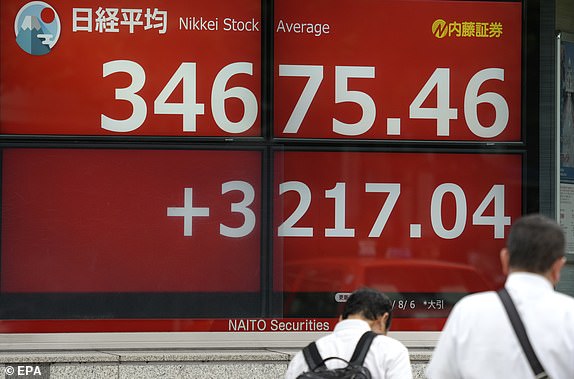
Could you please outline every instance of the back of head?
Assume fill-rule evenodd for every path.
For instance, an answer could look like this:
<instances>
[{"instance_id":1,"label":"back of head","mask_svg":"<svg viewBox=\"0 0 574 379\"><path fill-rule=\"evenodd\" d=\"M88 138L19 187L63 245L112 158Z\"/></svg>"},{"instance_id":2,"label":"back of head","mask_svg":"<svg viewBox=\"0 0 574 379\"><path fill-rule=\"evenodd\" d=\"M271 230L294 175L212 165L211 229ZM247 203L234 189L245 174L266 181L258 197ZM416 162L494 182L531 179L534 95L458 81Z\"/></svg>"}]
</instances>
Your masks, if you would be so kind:
<instances>
[{"instance_id":1,"label":"back of head","mask_svg":"<svg viewBox=\"0 0 574 379\"><path fill-rule=\"evenodd\" d=\"M368 288L362 288L354 292L349 296L342 314L342 318L345 319L352 315L359 315L368 320L375 320L387 313L389 316L386 323L386 328L389 329L392 315L392 304L389 298L382 292Z\"/></svg>"},{"instance_id":2,"label":"back of head","mask_svg":"<svg viewBox=\"0 0 574 379\"><path fill-rule=\"evenodd\" d=\"M555 261L564 256L565 248L565 239L564 234L561 228L554 220L542 215L536 214L525 216L516 221L511 228L507 242L507 247L509 254L509 266L513 269L517 269L540 274L547 272Z\"/></svg>"}]
</instances>

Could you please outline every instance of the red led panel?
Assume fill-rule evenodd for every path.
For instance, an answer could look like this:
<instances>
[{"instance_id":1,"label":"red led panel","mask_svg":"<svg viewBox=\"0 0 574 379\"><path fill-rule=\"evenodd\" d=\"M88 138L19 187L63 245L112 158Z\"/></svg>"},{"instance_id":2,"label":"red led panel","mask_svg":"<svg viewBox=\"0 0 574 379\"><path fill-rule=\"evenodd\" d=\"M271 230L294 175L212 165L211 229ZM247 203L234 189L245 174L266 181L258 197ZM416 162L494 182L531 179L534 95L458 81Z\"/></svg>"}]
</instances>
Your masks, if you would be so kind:
<instances>
[{"instance_id":1,"label":"red led panel","mask_svg":"<svg viewBox=\"0 0 574 379\"><path fill-rule=\"evenodd\" d=\"M329 152L282 152L276 154L275 169L274 226L275 290L287 292L314 292L347 293L361 286L374 286L390 293L468 293L494 288L505 281L499 263L499 251L504 245L510 225L522 213L522 159L520 155L504 154L407 153Z\"/></svg>"},{"instance_id":2,"label":"red led panel","mask_svg":"<svg viewBox=\"0 0 574 379\"><path fill-rule=\"evenodd\" d=\"M23 135L160 136L260 136L261 9L259 0L246 0L196 2L184 1L151 1L129 2L107 0L82 4L61 0L52 0L45 2L1 1L0 8L2 43L0 49L2 64L0 68L0 133Z\"/></svg>"},{"instance_id":3,"label":"red led panel","mask_svg":"<svg viewBox=\"0 0 574 379\"><path fill-rule=\"evenodd\" d=\"M252 292L260 289L260 153L247 151L198 151L23 149L8 149L4 151L2 166L2 235L1 288L3 293L80 292Z\"/></svg>"},{"instance_id":4,"label":"red led panel","mask_svg":"<svg viewBox=\"0 0 574 379\"><path fill-rule=\"evenodd\" d=\"M521 141L521 74L522 14L520 2L362 0L350 2L322 0L312 1L276 1L275 12L275 108L274 136L288 138L336 138L400 140L477 141Z\"/></svg>"}]
</instances>

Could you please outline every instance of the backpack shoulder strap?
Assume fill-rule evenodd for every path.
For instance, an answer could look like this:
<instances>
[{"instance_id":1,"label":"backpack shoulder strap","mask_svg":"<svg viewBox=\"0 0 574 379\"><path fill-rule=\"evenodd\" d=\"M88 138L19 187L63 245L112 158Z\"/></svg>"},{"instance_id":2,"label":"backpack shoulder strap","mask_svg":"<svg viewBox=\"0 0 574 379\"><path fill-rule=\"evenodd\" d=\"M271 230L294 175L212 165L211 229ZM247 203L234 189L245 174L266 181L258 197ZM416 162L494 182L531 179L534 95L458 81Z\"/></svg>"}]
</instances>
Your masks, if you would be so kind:
<instances>
[{"instance_id":1,"label":"backpack shoulder strap","mask_svg":"<svg viewBox=\"0 0 574 379\"><path fill-rule=\"evenodd\" d=\"M511 323L529 363L537 378L546 378L548 377L533 348L528 337L524 326L512 299L506 289L502 287L497 293L505 308Z\"/></svg>"},{"instance_id":2,"label":"backpack shoulder strap","mask_svg":"<svg viewBox=\"0 0 574 379\"><path fill-rule=\"evenodd\" d=\"M321 356L318 350L315 342L312 342L306 346L303 350L303 354L306 362L310 370L313 371L319 367L326 367L324 361Z\"/></svg>"},{"instance_id":3,"label":"backpack shoulder strap","mask_svg":"<svg viewBox=\"0 0 574 379\"><path fill-rule=\"evenodd\" d=\"M370 348L370 346L373 340L377 335L377 334L371 331L366 331L361 337L358 343L350 360L350 365L358 365L362 366L364 362L366 356Z\"/></svg>"}]
</instances>

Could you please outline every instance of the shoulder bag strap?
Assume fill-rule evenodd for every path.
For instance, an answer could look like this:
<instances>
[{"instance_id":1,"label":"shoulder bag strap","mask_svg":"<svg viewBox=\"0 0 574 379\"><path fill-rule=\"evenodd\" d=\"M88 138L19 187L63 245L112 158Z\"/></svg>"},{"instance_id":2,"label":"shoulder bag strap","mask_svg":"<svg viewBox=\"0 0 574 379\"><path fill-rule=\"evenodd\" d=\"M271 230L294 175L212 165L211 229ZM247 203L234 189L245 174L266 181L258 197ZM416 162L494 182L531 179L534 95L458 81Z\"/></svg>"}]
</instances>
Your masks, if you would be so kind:
<instances>
[{"instance_id":1,"label":"shoulder bag strap","mask_svg":"<svg viewBox=\"0 0 574 379\"><path fill-rule=\"evenodd\" d=\"M313 371L319 367L326 367L324 362L318 350L315 342L312 342L303 349L303 354L306 362L310 370Z\"/></svg>"},{"instance_id":2,"label":"shoulder bag strap","mask_svg":"<svg viewBox=\"0 0 574 379\"><path fill-rule=\"evenodd\" d=\"M504 287L497 292L497 293L503 304L524 352L537 379L549 378L542 365L536 355L528 338L525 328L514 304L509 294Z\"/></svg>"},{"instance_id":3,"label":"shoulder bag strap","mask_svg":"<svg viewBox=\"0 0 574 379\"><path fill-rule=\"evenodd\" d=\"M377 335L377 334L371 331L366 331L361 337L358 343L350 360L350 364L357 365L363 365L366 356L369 350L371 344L373 340Z\"/></svg>"}]
</instances>

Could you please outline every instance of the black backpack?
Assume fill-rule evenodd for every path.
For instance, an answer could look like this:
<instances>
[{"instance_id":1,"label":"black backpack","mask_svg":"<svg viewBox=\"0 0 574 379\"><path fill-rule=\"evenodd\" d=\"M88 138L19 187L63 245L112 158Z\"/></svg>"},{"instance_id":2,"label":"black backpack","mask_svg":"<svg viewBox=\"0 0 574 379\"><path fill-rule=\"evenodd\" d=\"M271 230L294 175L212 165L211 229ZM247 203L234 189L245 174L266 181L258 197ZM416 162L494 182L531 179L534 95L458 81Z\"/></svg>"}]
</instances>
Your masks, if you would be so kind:
<instances>
[{"instance_id":1,"label":"black backpack","mask_svg":"<svg viewBox=\"0 0 574 379\"><path fill-rule=\"evenodd\" d=\"M299 375L296 379L372 379L369 369L363 366L364 360L368 352L373 339L378 335L371 331L367 331L361 337L349 362L339 357L330 357L323 360L318 350L314 341L303 349L303 354L310 370ZM338 359L347 363L347 367L335 369L327 369L325 362L332 359Z\"/></svg>"}]
</instances>

